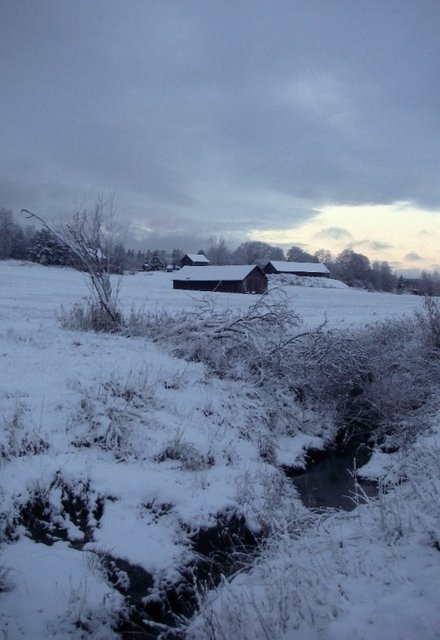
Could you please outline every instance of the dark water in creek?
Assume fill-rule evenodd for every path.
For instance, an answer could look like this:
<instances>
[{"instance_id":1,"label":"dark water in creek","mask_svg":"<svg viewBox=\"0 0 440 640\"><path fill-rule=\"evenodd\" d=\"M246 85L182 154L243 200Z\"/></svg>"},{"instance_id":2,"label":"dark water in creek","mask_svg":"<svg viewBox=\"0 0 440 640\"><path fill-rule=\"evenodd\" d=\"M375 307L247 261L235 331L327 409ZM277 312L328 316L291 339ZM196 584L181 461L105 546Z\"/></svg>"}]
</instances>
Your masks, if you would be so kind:
<instances>
[{"instance_id":1,"label":"dark water in creek","mask_svg":"<svg viewBox=\"0 0 440 640\"><path fill-rule=\"evenodd\" d=\"M347 450L330 452L323 457L321 452L317 452L315 460L312 453L306 470L299 472L295 470L287 470L287 474L291 477L305 506L312 508L323 508L327 507L342 509L348 511L353 510L359 502L363 502L362 496L365 494L370 497L377 495L378 490L375 483L363 482L356 478L356 470L368 461L370 454L366 446L361 445L360 447Z\"/></svg>"}]
</instances>

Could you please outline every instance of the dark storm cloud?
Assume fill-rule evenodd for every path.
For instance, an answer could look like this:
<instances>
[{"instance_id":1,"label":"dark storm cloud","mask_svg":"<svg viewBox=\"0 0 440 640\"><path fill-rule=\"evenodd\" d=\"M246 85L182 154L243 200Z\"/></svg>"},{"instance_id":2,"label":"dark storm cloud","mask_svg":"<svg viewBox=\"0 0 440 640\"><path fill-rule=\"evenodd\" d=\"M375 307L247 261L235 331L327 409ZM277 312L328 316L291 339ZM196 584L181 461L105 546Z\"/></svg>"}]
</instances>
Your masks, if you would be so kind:
<instances>
[{"instance_id":1,"label":"dark storm cloud","mask_svg":"<svg viewBox=\"0 0 440 640\"><path fill-rule=\"evenodd\" d=\"M361 248L368 249L374 251L382 251L388 249L392 249L393 245L389 243L369 240L362 240L350 243L350 248L354 249L355 248Z\"/></svg>"},{"instance_id":2,"label":"dark storm cloud","mask_svg":"<svg viewBox=\"0 0 440 640\"><path fill-rule=\"evenodd\" d=\"M328 238L337 240L346 239L351 239L352 235L349 231L343 228L337 227L329 227L318 232L318 233L314 234L314 238L319 239L328 239Z\"/></svg>"},{"instance_id":3,"label":"dark storm cloud","mask_svg":"<svg viewBox=\"0 0 440 640\"><path fill-rule=\"evenodd\" d=\"M421 256L414 252L410 252L404 256L404 260L410 262L415 262L422 261L423 259Z\"/></svg>"},{"instance_id":4,"label":"dark storm cloud","mask_svg":"<svg viewBox=\"0 0 440 640\"><path fill-rule=\"evenodd\" d=\"M180 233L246 231L252 228L280 227L311 218L319 205L412 201L428 207L440 206L440 184L436 176L440 160L440 129L437 124L440 107L440 84L436 82L440 45L437 30L440 8L437 1L377 0L357 4L348 0L276 0L268 4L240 0L211 3L204 0L124 1L4 0L0 6L0 76L2 80L0 131L2 141L0 206L70 210L74 198L114 189L121 212L159 233L172 232L176 223Z\"/></svg>"},{"instance_id":5,"label":"dark storm cloud","mask_svg":"<svg viewBox=\"0 0 440 640\"><path fill-rule=\"evenodd\" d=\"M176 248L189 253L197 253L200 249L205 251L209 248L210 236L195 233L191 234L179 233L175 233L172 231L168 233L159 233L155 232L149 233L147 237L139 240L138 236L134 235L129 232L123 243L136 250L151 249L161 249L171 252ZM227 244L228 248L233 249L245 239L235 238L227 239Z\"/></svg>"}]
</instances>

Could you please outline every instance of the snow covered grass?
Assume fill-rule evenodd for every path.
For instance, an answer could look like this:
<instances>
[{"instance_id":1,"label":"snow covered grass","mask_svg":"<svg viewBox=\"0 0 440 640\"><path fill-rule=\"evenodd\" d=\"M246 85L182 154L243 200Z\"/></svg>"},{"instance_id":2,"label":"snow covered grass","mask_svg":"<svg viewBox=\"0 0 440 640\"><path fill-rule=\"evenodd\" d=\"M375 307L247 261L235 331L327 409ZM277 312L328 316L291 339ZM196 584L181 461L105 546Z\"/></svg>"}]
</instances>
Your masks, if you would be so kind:
<instances>
[{"instance_id":1,"label":"snow covered grass","mask_svg":"<svg viewBox=\"0 0 440 640\"><path fill-rule=\"evenodd\" d=\"M304 276L299 276L292 274L276 274L268 276L270 284L272 288L279 286L293 286L319 288L342 289L346 289L349 287L341 281L326 277Z\"/></svg>"},{"instance_id":2,"label":"snow covered grass","mask_svg":"<svg viewBox=\"0 0 440 640\"><path fill-rule=\"evenodd\" d=\"M440 477L440 450L420 441L413 451L393 461L389 456L388 478L382 477L382 489L377 499L363 498L351 514L336 512L316 513L298 535L282 531L270 541L250 572L240 574L231 581L225 580L216 590L203 595L199 614L190 625L188 637L194 640L226 640L232 637L242 640L256 640L300 638L338 640L412 639L418 637L433 639L438 637L438 621L437 594L439 585Z\"/></svg>"},{"instance_id":3,"label":"snow covered grass","mask_svg":"<svg viewBox=\"0 0 440 640\"><path fill-rule=\"evenodd\" d=\"M411 618L412 597L419 607L408 636L396 633L389 638L436 637L428 632L438 616L433 594L438 587L438 461L434 445L438 407L431 382L437 366L434 346L430 345L429 320L419 298L337 289L286 287L284 294L274 290L261 302L253 296L172 291L170 273L125 275L119 297L125 316L137 317L140 330L128 336L62 329L57 318L61 308L88 301L87 281L83 275L71 270L0 261L0 353L2 368L0 391L0 624L6 638L110 638L137 632L141 637L177 623L184 628L198 597L202 609L187 634L200 638L290 638L298 632L300 638L379 637L387 610ZM395 455L377 451L364 473L382 477L388 488L379 500L360 505L352 514L314 514L305 509L279 465L304 466L307 447L321 448L335 436L335 406L329 400L348 376L344 354L354 342L359 349L349 376L359 376L345 388L347 398L361 379L364 394L377 384L383 399L409 374L402 393L389 403L402 403L403 414L390 415L394 433L414 431ZM204 554L212 540L220 541L228 558L242 538L253 544L257 538L266 540L258 562L233 580L226 577L243 566L243 550L215 571L226 574L220 587L201 597L193 582L203 578ZM323 345L339 357L332 360L331 385L324 387L316 360L312 374L307 364ZM426 402L408 413L411 390L426 390ZM386 341L380 328L363 329L367 324L389 319ZM373 363L373 379L366 376L366 362ZM357 636L353 634L357 613L362 624Z\"/></svg>"}]
</instances>

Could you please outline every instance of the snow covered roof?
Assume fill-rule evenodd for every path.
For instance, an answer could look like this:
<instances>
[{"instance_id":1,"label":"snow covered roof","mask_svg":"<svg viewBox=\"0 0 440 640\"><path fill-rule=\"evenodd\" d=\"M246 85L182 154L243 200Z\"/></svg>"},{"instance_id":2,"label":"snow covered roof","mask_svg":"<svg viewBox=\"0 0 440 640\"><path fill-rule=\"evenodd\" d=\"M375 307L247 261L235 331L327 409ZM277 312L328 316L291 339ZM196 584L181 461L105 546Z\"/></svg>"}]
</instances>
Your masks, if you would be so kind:
<instances>
[{"instance_id":1,"label":"snow covered roof","mask_svg":"<svg viewBox=\"0 0 440 640\"><path fill-rule=\"evenodd\" d=\"M250 272L255 269L256 265L227 265L223 266L205 266L201 267L193 266L184 266L173 279L177 281L240 281L247 277Z\"/></svg>"},{"instance_id":2,"label":"snow covered roof","mask_svg":"<svg viewBox=\"0 0 440 640\"><path fill-rule=\"evenodd\" d=\"M194 262L199 262L208 263L210 262L208 258L205 255L201 254L186 254L186 256L192 260Z\"/></svg>"},{"instance_id":3,"label":"snow covered roof","mask_svg":"<svg viewBox=\"0 0 440 640\"><path fill-rule=\"evenodd\" d=\"M325 265L321 263L298 262L278 261L270 261L270 264L278 271L295 273L299 272L310 273L329 273L329 271Z\"/></svg>"}]
</instances>

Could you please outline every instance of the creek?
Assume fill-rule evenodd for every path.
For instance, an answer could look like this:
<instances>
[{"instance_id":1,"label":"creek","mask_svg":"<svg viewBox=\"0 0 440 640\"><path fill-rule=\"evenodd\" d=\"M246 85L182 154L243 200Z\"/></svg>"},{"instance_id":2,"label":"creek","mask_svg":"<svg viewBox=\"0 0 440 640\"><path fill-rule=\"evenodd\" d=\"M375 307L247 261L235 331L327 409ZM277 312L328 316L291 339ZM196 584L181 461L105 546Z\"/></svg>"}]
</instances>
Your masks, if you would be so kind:
<instances>
[{"instance_id":1,"label":"creek","mask_svg":"<svg viewBox=\"0 0 440 640\"><path fill-rule=\"evenodd\" d=\"M218 514L214 526L193 531L182 526L194 555L194 560L180 570L180 581L155 584L155 577L139 567L106 553L97 554L101 566L110 584L126 598L128 614L120 619L115 630L125 640L137 637L156 639L167 629L166 637L170 640L180 640L186 635L178 622L183 618L191 618L197 610L198 601L197 588L211 589L218 585L223 576L228 576L248 565L251 557L257 555L261 538L249 529L243 516L232 510L228 513ZM355 470L367 462L370 455L369 449L364 444L343 450L309 452L309 460L305 470L289 468L283 470L296 486L303 504L310 508L332 508L353 510L364 494L372 497L378 493L375 484L358 481ZM62 480L56 479L53 484L62 492L61 503L67 517L85 534L82 542L69 540L69 532L58 519L53 520L51 506L45 494L36 492L22 508L18 521L24 528L31 539L50 546L57 540L69 541L72 546L81 551L86 543L93 540L93 531L89 522L96 520L97 527L105 509L105 500L98 497L95 502L85 499L86 491L77 494Z\"/></svg>"},{"instance_id":2,"label":"creek","mask_svg":"<svg viewBox=\"0 0 440 640\"><path fill-rule=\"evenodd\" d=\"M367 446L362 444L341 450L337 449L329 452L315 451L310 452L307 466L305 470L301 470L290 468L285 469L286 473L292 480L299 493L301 499L304 505L309 508L332 508L352 511L358 504L363 502L363 496L374 497L378 492L377 484L371 482L363 481L356 476L356 470L366 463L371 455Z\"/></svg>"},{"instance_id":3,"label":"creek","mask_svg":"<svg viewBox=\"0 0 440 640\"><path fill-rule=\"evenodd\" d=\"M251 556L258 552L258 538L248 529L244 517L232 513L219 515L215 526L199 530L190 537L196 561L181 571L182 582L175 584L164 585L161 600L146 604L144 597L153 583L153 576L139 575L140 567L120 566L120 561L116 560L119 569L124 570L128 578L128 588L125 594L131 604L131 615L118 626L121 637L127 640L137 633L146 638L157 638L163 625L168 625L167 639L172 640L181 640L185 633L177 627L172 630L180 616L190 618L197 611L196 585L211 589L218 585L222 577L230 575L240 569L240 564L247 565ZM363 481L356 477L356 470L367 462L372 453L366 445L360 444L344 449L336 449L332 451L310 451L306 470L284 469L295 485L304 505L310 508L332 508L350 511L364 501L364 496L373 497L378 493L377 484Z\"/></svg>"}]
</instances>

